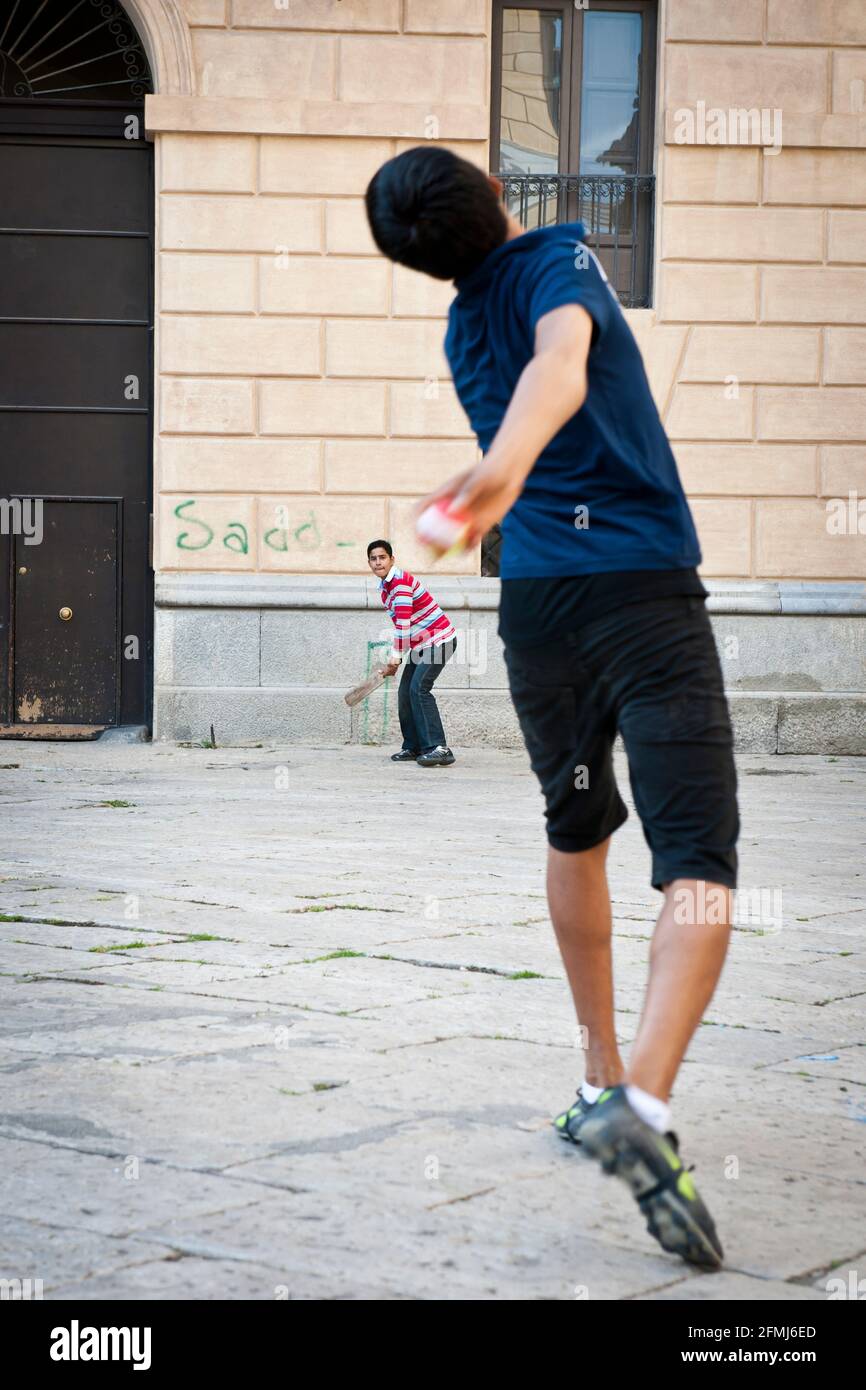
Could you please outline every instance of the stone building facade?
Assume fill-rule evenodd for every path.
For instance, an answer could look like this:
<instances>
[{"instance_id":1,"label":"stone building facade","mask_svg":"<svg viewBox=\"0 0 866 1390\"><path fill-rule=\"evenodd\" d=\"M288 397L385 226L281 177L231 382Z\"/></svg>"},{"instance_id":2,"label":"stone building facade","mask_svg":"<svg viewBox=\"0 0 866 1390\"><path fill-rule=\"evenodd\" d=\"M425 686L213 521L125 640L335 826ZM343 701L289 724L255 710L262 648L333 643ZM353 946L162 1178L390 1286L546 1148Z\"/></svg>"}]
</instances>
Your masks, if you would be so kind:
<instances>
[{"instance_id":1,"label":"stone building facade","mask_svg":"<svg viewBox=\"0 0 866 1390\"><path fill-rule=\"evenodd\" d=\"M413 500L474 458L476 450L450 384L441 345L450 289L388 264L376 253L364 220L363 193L370 176L390 155L431 138L490 168L491 86L500 71L503 140L531 126L536 149L551 139L550 112L523 100L534 61L515 40L536 23L525 7L500 17L503 64L497 65L492 0L132 0L126 5L151 59L155 92L146 99L146 130L155 147L155 738L202 738L213 723L219 741L389 739L395 714L387 690L350 715L341 693L363 676L385 635L377 592L364 560L367 539L389 535L404 566L426 575L463 636L463 654L438 685L452 743L508 744L517 740L495 628L498 580L480 577L477 552L431 566L412 535ZM663 0L654 6L651 305L627 309L692 505L705 557L703 570L741 747L785 751L866 752L864 661L866 588L866 5L856 0ZM760 133L735 113L753 110L767 117Z\"/></svg>"}]
</instances>

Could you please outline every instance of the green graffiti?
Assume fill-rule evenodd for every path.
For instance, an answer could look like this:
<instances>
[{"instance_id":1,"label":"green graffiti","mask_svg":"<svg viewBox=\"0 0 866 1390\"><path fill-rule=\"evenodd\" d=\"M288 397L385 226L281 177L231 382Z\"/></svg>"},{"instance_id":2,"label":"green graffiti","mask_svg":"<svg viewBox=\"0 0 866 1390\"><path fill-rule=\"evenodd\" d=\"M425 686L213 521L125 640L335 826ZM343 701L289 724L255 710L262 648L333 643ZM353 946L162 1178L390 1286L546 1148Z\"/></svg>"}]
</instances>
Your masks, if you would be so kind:
<instances>
[{"instance_id":1,"label":"green graffiti","mask_svg":"<svg viewBox=\"0 0 866 1390\"><path fill-rule=\"evenodd\" d=\"M288 532L283 528L279 528L275 527L265 533L263 539L265 544L275 551L284 552L288 551ZM282 539L282 544L275 544L270 538L275 535L279 535Z\"/></svg>"},{"instance_id":2,"label":"green graffiti","mask_svg":"<svg viewBox=\"0 0 866 1390\"><path fill-rule=\"evenodd\" d=\"M302 522L295 528L290 533L288 527L275 527L265 532L263 539L265 544L270 548L281 553L288 551L290 534L302 549L312 549L322 546L322 539L318 527L315 513L311 510L308 514L309 519ZM277 541L273 541L272 537L279 537Z\"/></svg>"},{"instance_id":3,"label":"green graffiti","mask_svg":"<svg viewBox=\"0 0 866 1390\"><path fill-rule=\"evenodd\" d=\"M388 727L389 693L390 679L383 684L383 699L381 707L381 720L379 729L370 735L370 696L366 697L362 703L360 735L362 744L371 743L380 744L386 740ZM374 653L383 648L389 653L393 644L385 639L378 641L368 641L367 646L365 679L371 674Z\"/></svg>"},{"instance_id":4,"label":"green graffiti","mask_svg":"<svg viewBox=\"0 0 866 1390\"><path fill-rule=\"evenodd\" d=\"M223 538L223 546L238 553L246 555L249 550L248 535L246 527L242 523L234 521L228 524L227 531ZM237 533L232 529L237 527Z\"/></svg>"},{"instance_id":5,"label":"green graffiti","mask_svg":"<svg viewBox=\"0 0 866 1390\"><path fill-rule=\"evenodd\" d=\"M272 550L283 554L294 548L309 550L322 547L324 543L319 528L315 511L310 509L297 526L286 525L273 527L265 531L262 538L264 545ZM174 514L178 520L196 530L181 530L176 539L177 549L193 551L206 549L215 538L215 529L199 518L188 514L191 508L198 505L198 499L186 499L174 508ZM225 525L222 541L223 547L238 555L248 555L250 551L249 530L241 521L231 521ZM339 540L331 543L336 548L352 548L359 544L355 540Z\"/></svg>"},{"instance_id":6,"label":"green graffiti","mask_svg":"<svg viewBox=\"0 0 866 1390\"><path fill-rule=\"evenodd\" d=\"M301 524L293 533L296 540L303 548L310 549L322 545L321 537L318 528L315 513L311 510L309 513L310 520ZM313 531L313 536L309 538L301 539L302 535L305 531Z\"/></svg>"},{"instance_id":7,"label":"green graffiti","mask_svg":"<svg viewBox=\"0 0 866 1390\"><path fill-rule=\"evenodd\" d=\"M189 499L175 507L174 514L180 521L201 528L206 534L206 538L198 544L189 543L189 532L183 531L177 536L176 545L179 549L196 551L206 549L214 537L214 532L210 526L194 517L181 515L185 509L196 505L196 499Z\"/></svg>"}]
</instances>

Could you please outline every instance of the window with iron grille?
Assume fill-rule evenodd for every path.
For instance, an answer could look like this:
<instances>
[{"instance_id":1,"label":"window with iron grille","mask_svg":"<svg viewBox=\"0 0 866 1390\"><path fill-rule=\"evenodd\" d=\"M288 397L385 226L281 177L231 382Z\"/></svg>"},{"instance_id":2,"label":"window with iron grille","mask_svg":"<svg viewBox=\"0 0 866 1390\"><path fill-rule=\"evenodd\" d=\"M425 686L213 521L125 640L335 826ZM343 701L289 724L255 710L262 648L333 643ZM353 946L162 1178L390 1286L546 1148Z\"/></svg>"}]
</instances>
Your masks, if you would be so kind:
<instances>
[{"instance_id":1,"label":"window with iron grille","mask_svg":"<svg viewBox=\"0 0 866 1390\"><path fill-rule=\"evenodd\" d=\"M121 5L111 0L0 0L0 103L35 101L139 105L153 88L148 61L135 29Z\"/></svg>"},{"instance_id":2,"label":"window with iron grille","mask_svg":"<svg viewBox=\"0 0 866 1390\"><path fill-rule=\"evenodd\" d=\"M651 301L655 55L655 0L592 0L588 8L568 0L552 0L540 6L524 0L498 0L494 7L491 166L504 182L509 207L527 228L576 219L584 223L588 244L596 251L624 307L647 307Z\"/></svg>"},{"instance_id":3,"label":"window with iron grille","mask_svg":"<svg viewBox=\"0 0 866 1390\"><path fill-rule=\"evenodd\" d=\"M508 209L529 229L567 221L583 222L587 244L596 252L624 308L651 305L656 20L656 0L546 0L493 0L491 168L503 182ZM498 576L501 539L498 526L483 539L481 575Z\"/></svg>"}]
</instances>

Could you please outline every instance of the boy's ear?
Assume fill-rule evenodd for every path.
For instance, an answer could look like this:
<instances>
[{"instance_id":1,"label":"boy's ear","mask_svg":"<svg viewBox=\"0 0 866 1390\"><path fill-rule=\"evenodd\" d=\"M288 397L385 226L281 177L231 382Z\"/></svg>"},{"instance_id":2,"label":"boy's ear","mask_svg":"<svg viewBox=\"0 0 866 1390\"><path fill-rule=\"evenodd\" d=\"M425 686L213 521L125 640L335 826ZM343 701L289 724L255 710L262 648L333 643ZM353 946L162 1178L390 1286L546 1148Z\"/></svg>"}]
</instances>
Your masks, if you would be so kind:
<instances>
[{"instance_id":1,"label":"boy's ear","mask_svg":"<svg viewBox=\"0 0 866 1390\"><path fill-rule=\"evenodd\" d=\"M504 193L503 185L500 179L496 176L492 174L488 174L488 181L500 199L503 197Z\"/></svg>"}]
</instances>

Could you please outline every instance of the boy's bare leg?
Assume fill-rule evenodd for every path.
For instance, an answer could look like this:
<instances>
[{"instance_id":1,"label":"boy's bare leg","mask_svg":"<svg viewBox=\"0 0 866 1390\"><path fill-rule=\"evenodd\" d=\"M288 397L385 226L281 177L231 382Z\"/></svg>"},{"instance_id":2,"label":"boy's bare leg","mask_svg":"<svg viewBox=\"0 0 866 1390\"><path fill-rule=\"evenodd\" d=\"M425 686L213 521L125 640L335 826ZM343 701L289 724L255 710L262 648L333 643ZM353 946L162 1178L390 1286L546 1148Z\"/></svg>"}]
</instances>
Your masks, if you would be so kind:
<instances>
[{"instance_id":1,"label":"boy's bare leg","mask_svg":"<svg viewBox=\"0 0 866 1390\"><path fill-rule=\"evenodd\" d=\"M717 985L730 937L731 893L721 886L678 879L665 886L665 900L654 932L650 955L650 972L644 1007L626 1074L615 1037L611 940L612 926L606 862L610 839L590 850L571 854L549 848L547 883L550 912L568 978L579 1023L588 1030L585 1079L594 1086L616 1086L624 1079L666 1102L690 1040Z\"/></svg>"},{"instance_id":2,"label":"boy's bare leg","mask_svg":"<svg viewBox=\"0 0 866 1390\"><path fill-rule=\"evenodd\" d=\"M586 1028L588 1039L585 1068L585 1080L594 1086L616 1086L623 1080L624 1070L616 1042L613 1009L613 980L611 946L612 918L606 871L606 861L610 838L588 851L568 853L548 848L547 890L550 912L571 989L579 1024Z\"/></svg>"},{"instance_id":3,"label":"boy's bare leg","mask_svg":"<svg viewBox=\"0 0 866 1390\"><path fill-rule=\"evenodd\" d=\"M682 878L665 885L665 900L652 939L649 980L640 1025L631 1051L626 1080L666 1102L691 1038L715 990L722 969L730 935L731 891L721 886ZM684 922L684 905L692 905Z\"/></svg>"}]
</instances>

